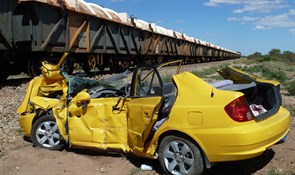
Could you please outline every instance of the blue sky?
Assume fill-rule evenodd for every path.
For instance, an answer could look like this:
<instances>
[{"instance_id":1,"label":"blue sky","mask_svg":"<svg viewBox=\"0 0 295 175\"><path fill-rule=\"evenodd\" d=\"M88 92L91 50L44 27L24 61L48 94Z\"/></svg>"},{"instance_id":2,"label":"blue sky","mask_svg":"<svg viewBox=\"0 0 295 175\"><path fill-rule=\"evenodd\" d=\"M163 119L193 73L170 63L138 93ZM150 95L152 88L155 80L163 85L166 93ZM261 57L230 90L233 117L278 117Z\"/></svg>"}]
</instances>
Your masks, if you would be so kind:
<instances>
[{"instance_id":1,"label":"blue sky","mask_svg":"<svg viewBox=\"0 0 295 175\"><path fill-rule=\"evenodd\" d=\"M290 51L295 52L295 0L85 0L88 2L92 2L107 8L109 8L117 12L127 12L129 16L133 15L137 18L148 22L155 23L160 26L177 31L231 50L242 52L243 55L248 55L257 51L266 54L273 48L277 48L283 51Z\"/></svg>"}]
</instances>

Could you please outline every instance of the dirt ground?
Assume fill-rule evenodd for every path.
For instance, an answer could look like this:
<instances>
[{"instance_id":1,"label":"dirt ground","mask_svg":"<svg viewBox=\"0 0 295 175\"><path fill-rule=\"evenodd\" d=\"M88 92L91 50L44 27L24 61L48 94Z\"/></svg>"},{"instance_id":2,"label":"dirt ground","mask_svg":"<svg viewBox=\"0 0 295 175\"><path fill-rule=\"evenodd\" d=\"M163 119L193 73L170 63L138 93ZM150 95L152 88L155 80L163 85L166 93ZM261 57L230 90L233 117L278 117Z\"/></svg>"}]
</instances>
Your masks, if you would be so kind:
<instances>
[{"instance_id":1,"label":"dirt ground","mask_svg":"<svg viewBox=\"0 0 295 175\"><path fill-rule=\"evenodd\" d=\"M24 77L16 80L12 79L8 81L0 87L0 175L67 175L97 175L101 174L120 175L149 175L164 174L157 160L150 160L138 158L129 155L109 153L79 149L67 149L60 151L50 151L32 146L32 142L25 141L21 135L17 119L16 109L21 102L25 94L29 79ZM288 175L295 174L295 118L293 115L290 127L290 132L285 143L275 145L264 152L261 156L248 160L233 162L219 163L215 165L204 174L209 175L244 175L253 174L257 175L272 174L284 174ZM201 69L228 63L228 61L224 62L217 62L192 65L184 65L185 70ZM295 98L291 96L287 96L283 95L283 103L291 106L295 106ZM140 167L143 163L153 167L153 171L142 171Z\"/></svg>"}]
</instances>

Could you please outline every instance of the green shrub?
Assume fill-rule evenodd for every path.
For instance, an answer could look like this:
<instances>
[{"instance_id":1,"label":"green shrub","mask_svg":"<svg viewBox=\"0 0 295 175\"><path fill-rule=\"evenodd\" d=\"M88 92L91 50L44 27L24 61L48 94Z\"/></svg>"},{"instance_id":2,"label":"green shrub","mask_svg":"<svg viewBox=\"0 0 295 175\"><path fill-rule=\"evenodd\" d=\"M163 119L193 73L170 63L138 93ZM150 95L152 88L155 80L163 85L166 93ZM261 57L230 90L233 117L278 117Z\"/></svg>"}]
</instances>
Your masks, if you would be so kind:
<instances>
[{"instance_id":1,"label":"green shrub","mask_svg":"<svg viewBox=\"0 0 295 175\"><path fill-rule=\"evenodd\" d=\"M172 81L172 75L166 75L163 77L162 78L163 83L168 83Z\"/></svg>"},{"instance_id":2,"label":"green shrub","mask_svg":"<svg viewBox=\"0 0 295 175\"><path fill-rule=\"evenodd\" d=\"M208 77L209 78L212 80L216 80L215 81L219 80L223 80L225 79L221 76L219 75L216 75Z\"/></svg>"},{"instance_id":3,"label":"green shrub","mask_svg":"<svg viewBox=\"0 0 295 175\"><path fill-rule=\"evenodd\" d=\"M294 72L294 68L292 67L290 67L286 69L286 71L293 72Z\"/></svg>"},{"instance_id":4,"label":"green shrub","mask_svg":"<svg viewBox=\"0 0 295 175\"><path fill-rule=\"evenodd\" d=\"M278 172L274 170L270 170L267 174L268 175L294 175L295 173L294 171L286 171Z\"/></svg>"},{"instance_id":5,"label":"green shrub","mask_svg":"<svg viewBox=\"0 0 295 175\"><path fill-rule=\"evenodd\" d=\"M248 56L248 59L253 60L258 60L264 56L259 52L256 52Z\"/></svg>"},{"instance_id":6,"label":"green shrub","mask_svg":"<svg viewBox=\"0 0 295 175\"><path fill-rule=\"evenodd\" d=\"M251 73L260 72L261 70L261 66L251 66L253 67L248 67L241 70L243 70L249 73Z\"/></svg>"},{"instance_id":7,"label":"green shrub","mask_svg":"<svg viewBox=\"0 0 295 175\"><path fill-rule=\"evenodd\" d=\"M268 55L265 55L257 59L258 62L271 61L272 59L272 57Z\"/></svg>"},{"instance_id":8,"label":"green shrub","mask_svg":"<svg viewBox=\"0 0 295 175\"><path fill-rule=\"evenodd\" d=\"M205 69L201 71L193 71L192 73L201 78L204 78L208 76L209 75L216 73L219 68L220 67L210 67L212 68Z\"/></svg>"},{"instance_id":9,"label":"green shrub","mask_svg":"<svg viewBox=\"0 0 295 175\"><path fill-rule=\"evenodd\" d=\"M238 69L243 70L247 69L247 67L243 66L235 65L234 67Z\"/></svg>"},{"instance_id":10,"label":"green shrub","mask_svg":"<svg viewBox=\"0 0 295 175\"><path fill-rule=\"evenodd\" d=\"M276 71L273 71L267 68L263 67L262 67L261 71L262 71L263 76L267 78L268 79L275 79L281 82L285 82L287 80L287 76L286 76L285 72L284 72L280 70Z\"/></svg>"},{"instance_id":11,"label":"green shrub","mask_svg":"<svg viewBox=\"0 0 295 175\"><path fill-rule=\"evenodd\" d=\"M295 96L295 81L292 81L288 83L286 88L290 95L291 95Z\"/></svg>"},{"instance_id":12,"label":"green shrub","mask_svg":"<svg viewBox=\"0 0 295 175\"><path fill-rule=\"evenodd\" d=\"M295 117L295 107L291 106L286 106L286 109L290 112L292 117Z\"/></svg>"},{"instance_id":13,"label":"green shrub","mask_svg":"<svg viewBox=\"0 0 295 175\"><path fill-rule=\"evenodd\" d=\"M275 79L279 80L281 82L285 82L287 80L287 76L286 76L285 72L284 72L280 70L275 72L274 71L274 75Z\"/></svg>"}]
</instances>

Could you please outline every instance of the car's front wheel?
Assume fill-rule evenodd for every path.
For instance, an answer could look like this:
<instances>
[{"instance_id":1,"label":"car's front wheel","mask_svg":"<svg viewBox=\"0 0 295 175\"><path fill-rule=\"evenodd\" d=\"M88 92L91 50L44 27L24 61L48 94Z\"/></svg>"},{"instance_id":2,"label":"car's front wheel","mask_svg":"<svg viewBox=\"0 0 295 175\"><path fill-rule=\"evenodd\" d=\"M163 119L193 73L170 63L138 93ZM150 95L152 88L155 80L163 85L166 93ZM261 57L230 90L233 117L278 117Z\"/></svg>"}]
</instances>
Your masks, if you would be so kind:
<instances>
[{"instance_id":1,"label":"car's front wheel","mask_svg":"<svg viewBox=\"0 0 295 175\"><path fill-rule=\"evenodd\" d=\"M162 167L167 174L180 175L195 175L202 174L204 170L204 165L202 156L200 151L198 147L188 139L184 137L174 136L170 135L172 136L166 136L161 142L159 148L159 160Z\"/></svg>"},{"instance_id":2,"label":"car's front wheel","mask_svg":"<svg viewBox=\"0 0 295 175\"><path fill-rule=\"evenodd\" d=\"M31 134L30 136L31 140L35 146L39 146L39 147L51 150L60 150L64 145L62 138L59 133L57 124L55 119L54 116L50 115L46 115L37 119L34 123L32 127Z\"/></svg>"}]
</instances>

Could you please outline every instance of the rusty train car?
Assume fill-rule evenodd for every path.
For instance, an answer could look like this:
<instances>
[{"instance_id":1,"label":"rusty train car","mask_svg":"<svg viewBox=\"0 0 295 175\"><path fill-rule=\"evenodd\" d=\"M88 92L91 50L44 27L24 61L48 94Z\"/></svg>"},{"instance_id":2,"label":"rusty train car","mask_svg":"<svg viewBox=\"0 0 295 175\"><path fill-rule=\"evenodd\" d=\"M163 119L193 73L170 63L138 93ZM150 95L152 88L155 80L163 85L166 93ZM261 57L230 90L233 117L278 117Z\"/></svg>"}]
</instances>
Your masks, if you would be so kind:
<instances>
[{"instance_id":1,"label":"rusty train car","mask_svg":"<svg viewBox=\"0 0 295 175\"><path fill-rule=\"evenodd\" d=\"M118 13L112 10L92 3L88 3L82 0L1 0L0 11L0 81L4 80L10 75L18 74L24 72L33 77L40 73L39 67L42 61L54 62L65 51L70 52L69 67L76 63L80 63L84 71L87 73L92 69L97 67L101 71L108 67L113 72L117 72L125 69L134 64L139 64L147 62L152 63L161 63L162 61L174 59L182 59L186 62L200 62L239 58L241 53L229 50L187 35L171 30L169 30L152 23L137 19L128 17L127 13Z\"/></svg>"}]
</instances>

